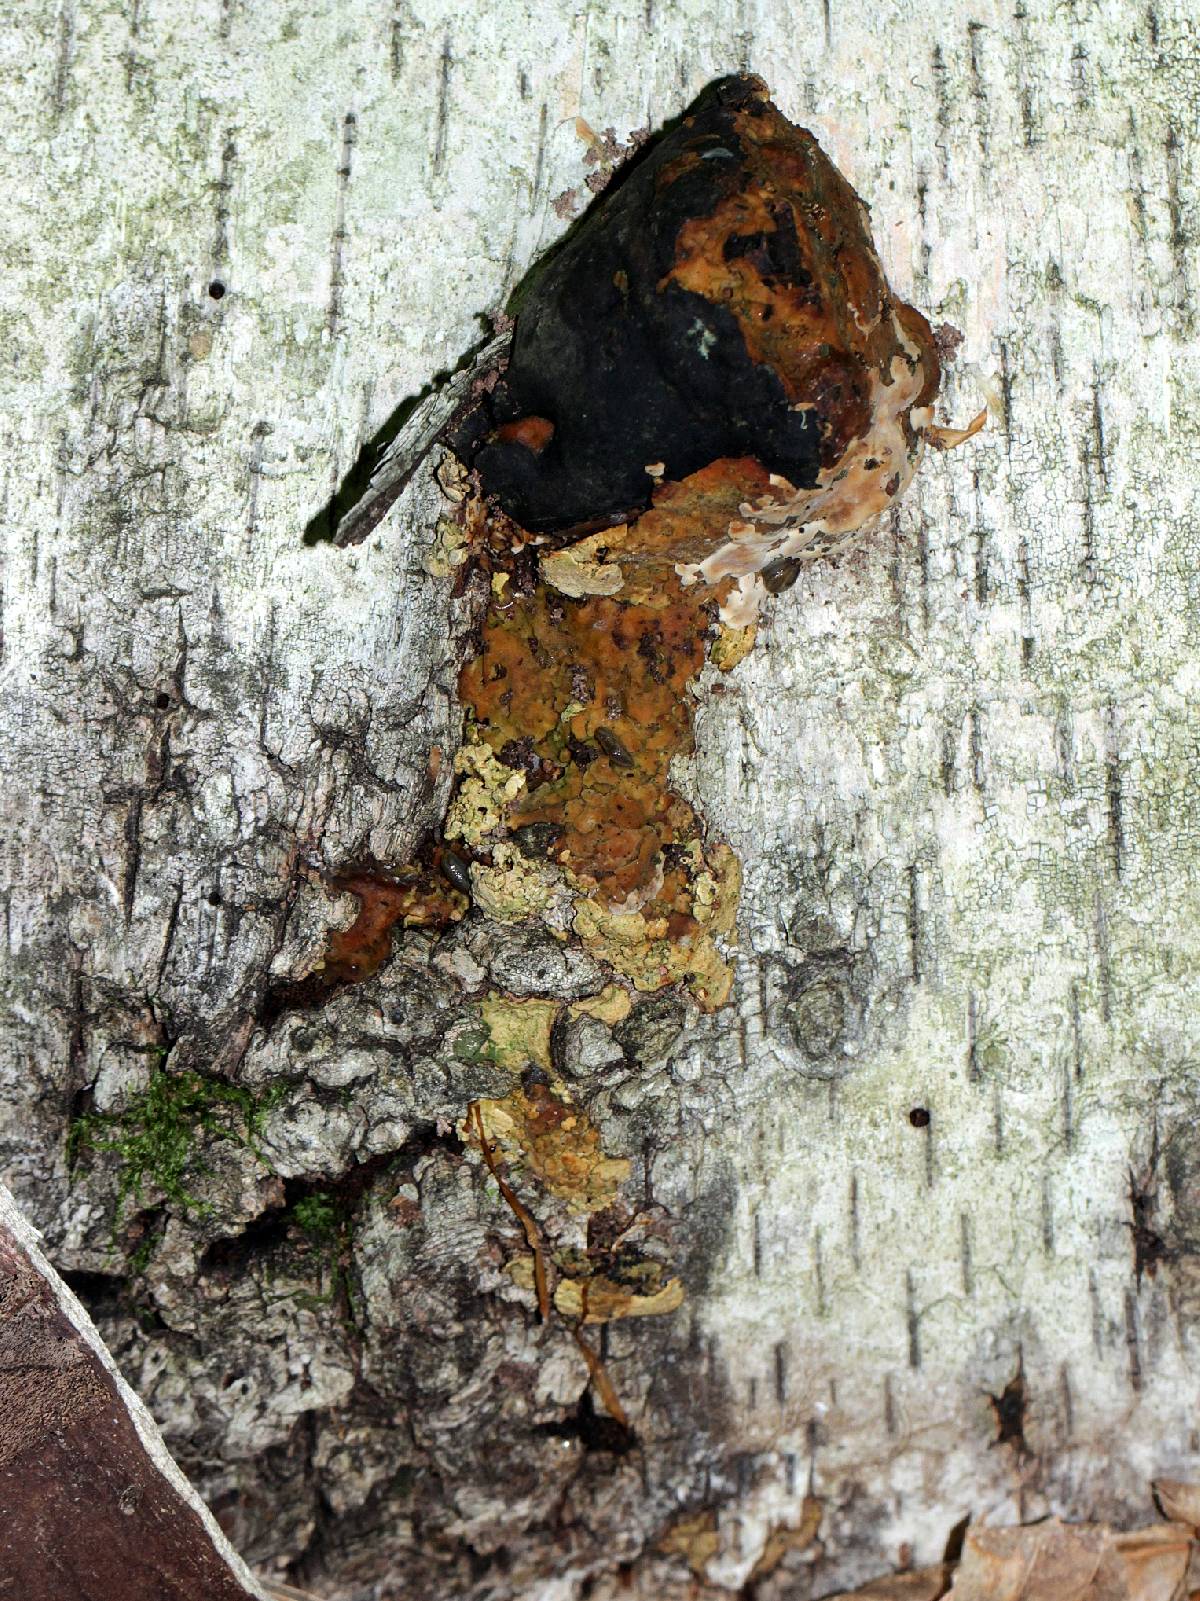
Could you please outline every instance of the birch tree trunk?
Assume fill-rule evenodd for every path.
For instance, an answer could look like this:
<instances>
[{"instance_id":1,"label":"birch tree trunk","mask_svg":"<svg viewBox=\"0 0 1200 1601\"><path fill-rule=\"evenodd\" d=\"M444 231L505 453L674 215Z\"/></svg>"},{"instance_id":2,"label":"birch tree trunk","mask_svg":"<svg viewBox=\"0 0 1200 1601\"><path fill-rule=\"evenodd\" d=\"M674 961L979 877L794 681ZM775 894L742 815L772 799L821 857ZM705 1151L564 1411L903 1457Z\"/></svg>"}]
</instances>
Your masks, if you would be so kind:
<instances>
[{"instance_id":1,"label":"birch tree trunk","mask_svg":"<svg viewBox=\"0 0 1200 1601\"><path fill-rule=\"evenodd\" d=\"M9 0L5 11L4 588L0 747L5 783L3 1176L230 1538L258 1570L330 1597L684 1595L820 1596L902 1565L935 1561L964 1516L1145 1519L1151 1475L1195 1475L1200 1251L1197 611L1197 119L1200 43L1188 1L845 6L753 0L500 1L469 16L447 1ZM748 661L702 688L696 754L680 784L744 868L734 1002L708 1018L661 998L616 1027L577 1015L599 1134L663 1236L685 1290L678 1311L608 1323L591 1338L630 1427L615 1426L565 1323L539 1324L505 1264L521 1231L480 1157L455 1135L468 1105L508 1080L479 1023L488 995L573 1002L604 981L547 937L473 915L444 941L405 933L390 964L320 1008L272 1014L263 996L308 969L355 908L321 881L348 864L400 865L444 817L460 723L455 683L467 617L431 554L443 502L429 461L364 545L344 551L303 534L397 404L455 364L587 194L583 123L618 136L676 114L711 77L756 70L871 204L876 238L897 293L965 334L944 400L956 422L989 403L992 424L970 447L927 462L905 502L853 560L811 568L773 607ZM194 1092L150 1117L162 1075Z\"/></svg>"}]
</instances>

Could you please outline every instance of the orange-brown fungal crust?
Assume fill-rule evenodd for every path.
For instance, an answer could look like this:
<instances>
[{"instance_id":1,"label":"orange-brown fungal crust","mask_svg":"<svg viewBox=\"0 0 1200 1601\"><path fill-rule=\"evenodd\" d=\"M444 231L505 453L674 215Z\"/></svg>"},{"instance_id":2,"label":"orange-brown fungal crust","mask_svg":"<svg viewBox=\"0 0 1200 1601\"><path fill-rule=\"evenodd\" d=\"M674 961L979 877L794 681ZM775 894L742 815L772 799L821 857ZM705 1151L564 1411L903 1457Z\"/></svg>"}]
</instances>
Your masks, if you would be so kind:
<instances>
[{"instance_id":1,"label":"orange-brown fungal crust","mask_svg":"<svg viewBox=\"0 0 1200 1601\"><path fill-rule=\"evenodd\" d=\"M544 450L553 436L554 430L553 424L543 417L527 416L501 426L496 430L496 438L503 442L516 442L537 456Z\"/></svg>"},{"instance_id":2,"label":"orange-brown fungal crust","mask_svg":"<svg viewBox=\"0 0 1200 1601\"><path fill-rule=\"evenodd\" d=\"M732 931L736 865L726 847L706 848L695 811L670 787L671 761L693 750L691 687L719 630L714 597L700 586L685 587L675 571L675 553L690 537L695 501L710 496L730 506L764 478L756 463L719 464L690 484L662 486L656 509L643 518L628 599L590 593L574 598L532 578L523 534L497 513L485 522L489 549L476 555L493 576L477 653L460 674L459 695L472 716L465 771L478 771L480 747L488 751L494 782L484 832L470 841L476 862L487 862L502 841L513 841L525 857L560 868L577 904L573 927L596 952L644 990L685 979L702 1005L720 1005L729 991L729 971L713 940ZM468 502L461 513L467 526L480 531L480 505Z\"/></svg>"},{"instance_id":3,"label":"orange-brown fungal crust","mask_svg":"<svg viewBox=\"0 0 1200 1601\"><path fill-rule=\"evenodd\" d=\"M770 474L754 457L722 458L680 481L667 481L654 488L651 508L634 521L607 529L559 552L552 552L542 558L542 574L555 588L563 588L563 578L582 557L594 561L601 574L614 574L612 592L624 600L653 604L664 591L675 593L681 569L704 561L712 552L715 537L724 538L730 526L737 527L746 503L774 499L777 493ZM716 614L717 604L732 587L728 583L716 592L700 590L692 596L692 606L707 618ZM578 587L585 593L590 592L583 582Z\"/></svg>"},{"instance_id":4,"label":"orange-brown fungal crust","mask_svg":"<svg viewBox=\"0 0 1200 1601\"><path fill-rule=\"evenodd\" d=\"M351 926L332 935L321 970L333 985L358 981L377 971L390 954L393 930L398 926L439 930L462 916L466 906L465 896L455 890L434 870L409 869L400 874L386 874L381 871L351 870L335 876L329 886L336 894L350 893L359 899L359 911Z\"/></svg>"},{"instance_id":5,"label":"orange-brown fungal crust","mask_svg":"<svg viewBox=\"0 0 1200 1601\"><path fill-rule=\"evenodd\" d=\"M714 878L694 811L669 787L670 760L692 750L690 684L702 665L712 620L672 573L654 605L619 602L601 596L572 601L543 586L510 602L494 601L484 626L480 655L464 669L459 692L476 717L476 731L501 762L526 778L503 818L508 832L528 850L561 866L575 892L632 936L631 948L610 945L607 929L594 930L597 951L644 988L689 978L700 1000L719 1003L728 991L724 967L696 916L696 880Z\"/></svg>"},{"instance_id":6,"label":"orange-brown fungal crust","mask_svg":"<svg viewBox=\"0 0 1200 1601\"><path fill-rule=\"evenodd\" d=\"M545 1085L532 1083L505 1098L473 1103L478 1126L503 1149L519 1156L523 1171L543 1190L565 1201L575 1213L592 1213L613 1204L620 1184L629 1176L629 1160L605 1155L597 1128L568 1098Z\"/></svg>"},{"instance_id":7,"label":"orange-brown fungal crust","mask_svg":"<svg viewBox=\"0 0 1200 1601\"><path fill-rule=\"evenodd\" d=\"M268 990L261 1012L266 1020L286 1010L319 1006L344 985L360 982L374 974L391 956L394 932L399 927L441 930L462 917L468 905L467 897L452 887L433 862L429 867L413 866L394 872L371 865L347 869L326 880L326 889L331 895L353 894L360 906L350 926L328 933L324 954L316 967L303 978L285 981Z\"/></svg>"},{"instance_id":8,"label":"orange-brown fungal crust","mask_svg":"<svg viewBox=\"0 0 1200 1601\"><path fill-rule=\"evenodd\" d=\"M551 824L558 832L549 854L609 904L634 910L660 870L663 850L680 828L695 824L688 808L669 792L668 771L671 758L692 749L687 687L702 665L710 622L673 576L658 605L636 605L595 596L573 601L541 586L528 596L493 602L484 627L481 652L462 672L460 694L473 713L480 733L502 764L524 773L527 782L511 804L506 821L513 832L531 824Z\"/></svg>"},{"instance_id":9,"label":"orange-brown fungal crust","mask_svg":"<svg viewBox=\"0 0 1200 1601\"><path fill-rule=\"evenodd\" d=\"M755 102L753 112L740 111L732 121L742 148L741 182L710 214L685 223L678 236L675 263L661 285L674 282L712 302L725 304L736 320L749 355L777 374L791 405L811 407L819 434L819 458L822 469L836 465L850 441L867 432L871 414L870 369L884 375L901 349L887 312L890 296L866 227L863 204L807 131L793 126L772 105ZM936 355L931 369L936 392Z\"/></svg>"},{"instance_id":10,"label":"orange-brown fungal crust","mask_svg":"<svg viewBox=\"0 0 1200 1601\"><path fill-rule=\"evenodd\" d=\"M689 527L672 549L681 575L690 581L739 580L735 598L726 593L722 615L739 626L751 621L764 591L753 577L772 562L825 554L884 511L910 480L924 443L957 436L931 421L942 370L932 329L919 311L893 297L870 238L866 208L807 131L792 126L763 94L732 115L732 135L741 151L737 177L711 211L686 221L678 231L672 265L659 281L659 291L675 286L731 314L749 360L775 375L790 410L805 415L815 428L816 475L775 473L754 457L721 460L687 478ZM667 552L658 534L661 488L650 512L628 522L615 546L625 581L646 536L653 550ZM706 155L690 149L657 174L657 188L666 192ZM735 508L715 488L722 468L727 481L743 480L745 492Z\"/></svg>"}]
</instances>

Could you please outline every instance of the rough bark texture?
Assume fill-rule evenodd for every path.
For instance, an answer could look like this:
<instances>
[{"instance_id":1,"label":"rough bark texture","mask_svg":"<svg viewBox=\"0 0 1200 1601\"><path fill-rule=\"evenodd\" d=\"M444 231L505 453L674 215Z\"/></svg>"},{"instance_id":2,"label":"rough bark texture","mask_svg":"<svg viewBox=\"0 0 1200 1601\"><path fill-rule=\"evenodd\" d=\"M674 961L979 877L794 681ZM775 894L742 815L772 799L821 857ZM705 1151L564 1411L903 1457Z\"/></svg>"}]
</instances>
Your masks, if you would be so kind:
<instances>
[{"instance_id":1,"label":"rough bark texture","mask_svg":"<svg viewBox=\"0 0 1200 1601\"><path fill-rule=\"evenodd\" d=\"M0 294L4 333L4 951L3 1174L235 1544L261 1569L335 1597L665 1595L752 1584L758 1598L819 1596L907 1560L932 1563L963 1516L1145 1519L1149 1476L1194 1476L1200 1201L1196 1142L1200 888L1195 831L1198 383L1195 165L1200 46L1189 3L1017 5L492 4L469 21L450 3L58 0L5 5L6 250ZM744 867L736 1000L711 1017L659 996L615 1026L578 1012L561 1060L587 1085L590 1114L685 1286L680 1309L590 1331L631 1427L615 1425L565 1322L542 1325L507 1266L522 1229L460 1123L469 1103L511 1087L480 1019L487 993L572 1000L598 991L604 975L549 937L471 916L443 941L409 932L379 974L315 1010L263 1014L270 986L300 976L354 905L323 893L321 873L370 860L399 866L443 816L460 725L454 684L466 615L430 556L442 501L427 464L364 544L344 551L302 535L391 410L463 354L594 176L575 118L619 136L677 112L711 76L757 70L785 112L813 130L865 199L896 291L966 333L945 396L955 422L989 400L993 425L966 450L927 462L907 500L852 561L811 568L772 608L750 660L706 691L685 792Z\"/></svg>"}]
</instances>

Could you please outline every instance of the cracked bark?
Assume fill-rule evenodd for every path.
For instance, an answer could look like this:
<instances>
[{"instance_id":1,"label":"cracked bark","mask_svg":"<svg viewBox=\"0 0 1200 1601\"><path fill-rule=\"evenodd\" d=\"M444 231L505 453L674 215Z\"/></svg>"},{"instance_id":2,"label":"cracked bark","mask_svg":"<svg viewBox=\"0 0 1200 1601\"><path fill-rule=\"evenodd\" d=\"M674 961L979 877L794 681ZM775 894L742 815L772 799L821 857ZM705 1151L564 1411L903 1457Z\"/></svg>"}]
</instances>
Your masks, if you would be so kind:
<instances>
[{"instance_id":1,"label":"cracked bark","mask_svg":"<svg viewBox=\"0 0 1200 1601\"><path fill-rule=\"evenodd\" d=\"M470 31L453 7L359 1L294 17L256 0L195 9L146 0L123 15L89 3L10 6L6 20L28 69L4 81L12 255L0 292L6 337L4 819L3 1175L234 1542L260 1570L331 1596L686 1594L695 1577L716 1594L746 1584L776 1531L803 1527L806 1495L824 1503L820 1537L752 1580L759 1599L825 1594L910 1560L934 1564L962 1515L1146 1518L1149 1477L1192 1478L1200 1196L1187 1132L1197 1106L1196 637L1195 36L1183 3L1107 8L895 7L886 26L828 8L543 5L536 19L500 4ZM453 1130L470 1102L505 1094L510 1078L479 1047L486 993L570 998L595 993L595 974L554 967L552 950L474 918L437 945L413 932L371 982L265 1028L256 1020L270 985L299 975L354 908L323 893L321 875L365 859L400 866L443 818L459 734L455 673L470 615L428 568L441 499L427 463L358 546L303 542L367 437L475 342L592 173L574 121L624 134L677 112L709 78L744 65L763 74L864 195L896 291L965 332L944 399L956 419L988 398L995 421L969 451L937 458L859 557L801 573L733 679L707 684L684 791L744 863L736 1000L710 1021L668 997L617 1024L572 1017L568 1048L607 1150L623 1158L685 1284L683 1306L593 1335L637 1440L612 1433L566 1326L539 1325L506 1272L521 1229ZM97 1151L66 1168L71 1118L130 1109L162 1062L270 1096L256 1145L214 1135L185 1183L212 1210L189 1209L151 1186L116 1219L120 1156ZM1020 1446L995 1409L1020 1379Z\"/></svg>"}]
</instances>

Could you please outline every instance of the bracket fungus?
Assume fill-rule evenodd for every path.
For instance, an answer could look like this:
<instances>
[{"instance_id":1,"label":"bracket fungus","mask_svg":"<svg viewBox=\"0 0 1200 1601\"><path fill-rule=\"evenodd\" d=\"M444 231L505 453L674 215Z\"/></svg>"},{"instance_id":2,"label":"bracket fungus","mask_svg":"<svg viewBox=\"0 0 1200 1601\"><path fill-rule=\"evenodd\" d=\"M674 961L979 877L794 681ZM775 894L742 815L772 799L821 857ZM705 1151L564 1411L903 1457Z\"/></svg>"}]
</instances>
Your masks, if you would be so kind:
<instances>
[{"instance_id":1,"label":"bracket fungus","mask_svg":"<svg viewBox=\"0 0 1200 1601\"><path fill-rule=\"evenodd\" d=\"M471 719L460 765L473 804L452 811L452 830L473 851L482 883L505 831L517 842L536 833L574 894L573 932L640 989L685 979L703 1007L722 1003L731 979L718 942L734 930L739 867L727 847L708 845L692 808L669 788L670 762L692 750L691 685L707 658L727 670L749 649L759 602L793 583L803 561L841 549L903 493L927 442L945 449L959 438L932 421L941 373L936 337L922 314L892 295L871 240L866 208L814 140L777 111L761 79L740 75L711 84L681 119L640 150L532 279L522 300L505 366L490 375L448 437L466 472L459 516L469 553L492 581L478 649L459 682ZM525 890L512 903L527 914ZM486 905L499 904L489 879Z\"/></svg>"},{"instance_id":2,"label":"bracket fungus","mask_svg":"<svg viewBox=\"0 0 1200 1601\"><path fill-rule=\"evenodd\" d=\"M950 443L932 419L941 373L935 336L924 316L892 294L872 242L866 207L806 130L795 127L775 108L761 79L740 75L711 84L682 118L634 158L536 276L519 313L506 371L453 439L457 452L477 470L483 490L517 525L563 552L544 564L545 576L567 594L628 595L669 575L719 589L725 621L748 623L765 588L758 574L775 563L829 553L890 506L910 481L925 442Z\"/></svg>"}]
</instances>

